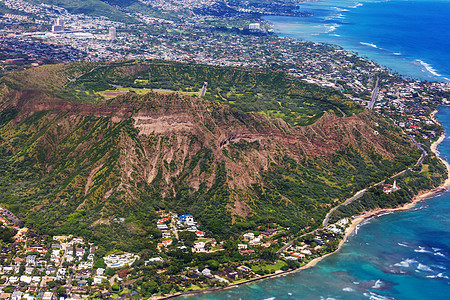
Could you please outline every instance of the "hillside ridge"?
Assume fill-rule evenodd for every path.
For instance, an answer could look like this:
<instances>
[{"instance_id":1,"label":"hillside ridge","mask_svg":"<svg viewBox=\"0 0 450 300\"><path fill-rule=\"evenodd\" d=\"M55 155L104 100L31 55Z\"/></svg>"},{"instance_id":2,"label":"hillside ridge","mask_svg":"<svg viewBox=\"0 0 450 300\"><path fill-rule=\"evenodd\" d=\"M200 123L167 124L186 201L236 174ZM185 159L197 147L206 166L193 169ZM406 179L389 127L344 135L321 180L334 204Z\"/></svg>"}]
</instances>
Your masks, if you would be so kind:
<instances>
[{"instance_id":1,"label":"hillside ridge","mask_svg":"<svg viewBox=\"0 0 450 300\"><path fill-rule=\"evenodd\" d=\"M280 118L267 117L264 112L245 112L229 106L226 102L175 93L162 93L147 91L143 94L123 93L111 99L94 102L76 102L61 98L52 90L3 87L0 102L3 117L0 126L0 162L5 175L0 182L4 204L28 222L28 226L53 233L81 232L90 238L109 241L118 239L123 234L135 237L130 246L153 232L149 223L157 217L157 212L168 209L193 214L209 233L219 238L231 237L237 228L233 225L254 222L255 226L269 221L297 228L317 226L331 207L357 190L413 164L421 153L394 125L366 110L347 116L337 115L335 110L324 111L311 125L296 126ZM125 228L111 221L120 216L130 221ZM122 228L112 233L110 229L118 226ZM304 86L306 93L310 87Z\"/></svg>"}]
</instances>

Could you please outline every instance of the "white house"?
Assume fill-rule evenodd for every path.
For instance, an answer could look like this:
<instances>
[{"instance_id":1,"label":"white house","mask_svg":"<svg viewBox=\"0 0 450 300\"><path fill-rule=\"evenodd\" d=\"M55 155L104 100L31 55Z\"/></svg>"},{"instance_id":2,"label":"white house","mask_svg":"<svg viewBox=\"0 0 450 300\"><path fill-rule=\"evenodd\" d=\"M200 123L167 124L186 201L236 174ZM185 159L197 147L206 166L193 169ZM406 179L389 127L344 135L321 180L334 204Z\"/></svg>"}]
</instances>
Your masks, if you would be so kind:
<instances>
[{"instance_id":1,"label":"white house","mask_svg":"<svg viewBox=\"0 0 450 300\"><path fill-rule=\"evenodd\" d=\"M237 245L239 250L247 249L248 245L247 247L247 244L239 244Z\"/></svg>"},{"instance_id":2,"label":"white house","mask_svg":"<svg viewBox=\"0 0 450 300\"><path fill-rule=\"evenodd\" d=\"M51 292L45 292L43 296L42 300L57 300L56 296Z\"/></svg>"},{"instance_id":3,"label":"white house","mask_svg":"<svg viewBox=\"0 0 450 300\"><path fill-rule=\"evenodd\" d=\"M102 276L104 274L105 270L104 268L99 268L96 270L96 274L99 276Z\"/></svg>"},{"instance_id":4,"label":"white house","mask_svg":"<svg viewBox=\"0 0 450 300\"><path fill-rule=\"evenodd\" d=\"M254 233L250 232L249 233L245 233L243 236L244 240L253 240L255 237Z\"/></svg>"},{"instance_id":5,"label":"white house","mask_svg":"<svg viewBox=\"0 0 450 300\"><path fill-rule=\"evenodd\" d=\"M24 283L30 284L32 280L32 277L24 275L23 274L20 278L21 283L22 282L26 282Z\"/></svg>"},{"instance_id":6,"label":"white house","mask_svg":"<svg viewBox=\"0 0 450 300\"><path fill-rule=\"evenodd\" d=\"M107 280L105 279L108 279L104 276L95 276L93 279L93 284L101 284L103 279Z\"/></svg>"}]
</instances>

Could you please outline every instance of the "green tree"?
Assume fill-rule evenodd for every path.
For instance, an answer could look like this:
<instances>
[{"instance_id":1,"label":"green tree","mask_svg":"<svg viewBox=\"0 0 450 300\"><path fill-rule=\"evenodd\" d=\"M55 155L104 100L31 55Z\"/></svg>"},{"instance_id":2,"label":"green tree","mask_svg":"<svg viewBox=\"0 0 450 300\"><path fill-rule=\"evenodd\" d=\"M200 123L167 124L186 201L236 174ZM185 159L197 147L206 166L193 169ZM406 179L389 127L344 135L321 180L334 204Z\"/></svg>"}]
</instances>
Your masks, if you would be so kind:
<instances>
[{"instance_id":1,"label":"green tree","mask_svg":"<svg viewBox=\"0 0 450 300\"><path fill-rule=\"evenodd\" d=\"M48 281L46 284L49 289L51 289L55 288L56 284L54 281Z\"/></svg>"},{"instance_id":2,"label":"green tree","mask_svg":"<svg viewBox=\"0 0 450 300\"><path fill-rule=\"evenodd\" d=\"M207 263L210 269L214 271L215 271L219 268L219 264L220 265L218 261L214 260L208 260Z\"/></svg>"},{"instance_id":3,"label":"green tree","mask_svg":"<svg viewBox=\"0 0 450 300\"><path fill-rule=\"evenodd\" d=\"M104 261L103 257L102 257L98 259L97 259L94 264L93 266L95 269L102 268L106 268L107 265L106 264Z\"/></svg>"},{"instance_id":4,"label":"green tree","mask_svg":"<svg viewBox=\"0 0 450 300\"><path fill-rule=\"evenodd\" d=\"M116 283L114 283L111 287L112 290L116 292L120 290L120 286Z\"/></svg>"},{"instance_id":5,"label":"green tree","mask_svg":"<svg viewBox=\"0 0 450 300\"><path fill-rule=\"evenodd\" d=\"M65 296L66 294L66 290L63 286L59 286L56 291L59 297Z\"/></svg>"},{"instance_id":6,"label":"green tree","mask_svg":"<svg viewBox=\"0 0 450 300\"><path fill-rule=\"evenodd\" d=\"M158 292L158 284L154 281L150 281L143 283L141 287L144 293L144 294L148 295L149 294L153 294L157 292Z\"/></svg>"}]
</instances>

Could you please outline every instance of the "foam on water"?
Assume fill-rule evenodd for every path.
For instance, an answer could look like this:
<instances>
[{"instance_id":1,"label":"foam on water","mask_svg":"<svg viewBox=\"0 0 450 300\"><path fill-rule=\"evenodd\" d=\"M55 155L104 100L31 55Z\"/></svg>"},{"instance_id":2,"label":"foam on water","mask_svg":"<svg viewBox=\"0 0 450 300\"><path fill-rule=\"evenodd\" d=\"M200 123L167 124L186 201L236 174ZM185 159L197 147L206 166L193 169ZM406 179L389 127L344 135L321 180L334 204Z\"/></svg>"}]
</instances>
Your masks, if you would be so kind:
<instances>
[{"instance_id":1,"label":"foam on water","mask_svg":"<svg viewBox=\"0 0 450 300\"><path fill-rule=\"evenodd\" d=\"M373 292L369 292L371 293L364 293L364 296L369 297L370 300L384 300L395 299L393 298L387 297L377 294Z\"/></svg>"},{"instance_id":2,"label":"foam on water","mask_svg":"<svg viewBox=\"0 0 450 300\"><path fill-rule=\"evenodd\" d=\"M384 283L380 280L377 280L373 286L372 287L372 288L377 289L378 289L382 288L383 284Z\"/></svg>"},{"instance_id":3,"label":"foam on water","mask_svg":"<svg viewBox=\"0 0 450 300\"><path fill-rule=\"evenodd\" d=\"M434 271L431 268L426 265L419 263L417 269L423 271L430 272Z\"/></svg>"},{"instance_id":4,"label":"foam on water","mask_svg":"<svg viewBox=\"0 0 450 300\"><path fill-rule=\"evenodd\" d=\"M411 266L412 264L416 264L418 263L415 259L411 259L410 258L406 259L398 263L397 263L393 265L399 267L403 267L407 268Z\"/></svg>"},{"instance_id":5,"label":"foam on water","mask_svg":"<svg viewBox=\"0 0 450 300\"><path fill-rule=\"evenodd\" d=\"M444 273L439 273L436 275L431 275L427 276L427 278L436 279L447 279L448 281L449 277L445 275L442 274Z\"/></svg>"},{"instance_id":6,"label":"foam on water","mask_svg":"<svg viewBox=\"0 0 450 300\"><path fill-rule=\"evenodd\" d=\"M442 258L446 258L446 257L443 253L437 252L435 252L434 255L444 257Z\"/></svg>"},{"instance_id":7,"label":"foam on water","mask_svg":"<svg viewBox=\"0 0 450 300\"><path fill-rule=\"evenodd\" d=\"M381 49L378 47L376 47L378 46L372 43L360 42L361 45L363 45L378 49Z\"/></svg>"},{"instance_id":8,"label":"foam on water","mask_svg":"<svg viewBox=\"0 0 450 300\"><path fill-rule=\"evenodd\" d=\"M362 4L364 3L358 3L352 6L349 7L351 8L356 8L364 5Z\"/></svg>"},{"instance_id":9,"label":"foam on water","mask_svg":"<svg viewBox=\"0 0 450 300\"><path fill-rule=\"evenodd\" d=\"M270 16L264 17L270 22L274 23L276 31L296 38L341 45L345 49L357 52L362 56L366 56L403 74L417 78L429 80L450 81L450 67L447 63L450 59L450 52L446 51L450 48L450 19L446 17L450 11L450 1L436 0L431 1L417 0L392 0L384 1L362 0L358 2L351 0L321 0L301 3L301 9L314 13L313 17L296 18L279 16ZM331 23L339 24L338 28L331 28L327 30L317 30L317 25L327 26ZM328 34L334 31L338 36ZM294 26L286 27L286 23Z\"/></svg>"},{"instance_id":10,"label":"foam on water","mask_svg":"<svg viewBox=\"0 0 450 300\"><path fill-rule=\"evenodd\" d=\"M441 74L437 73L437 71L429 64L423 61L424 60L417 59L416 61L420 63L426 70L432 74L437 77L444 77Z\"/></svg>"},{"instance_id":11,"label":"foam on water","mask_svg":"<svg viewBox=\"0 0 450 300\"><path fill-rule=\"evenodd\" d=\"M432 251L426 250L426 248L422 246L419 246L419 248L414 250L414 252L423 253L433 253Z\"/></svg>"}]
</instances>

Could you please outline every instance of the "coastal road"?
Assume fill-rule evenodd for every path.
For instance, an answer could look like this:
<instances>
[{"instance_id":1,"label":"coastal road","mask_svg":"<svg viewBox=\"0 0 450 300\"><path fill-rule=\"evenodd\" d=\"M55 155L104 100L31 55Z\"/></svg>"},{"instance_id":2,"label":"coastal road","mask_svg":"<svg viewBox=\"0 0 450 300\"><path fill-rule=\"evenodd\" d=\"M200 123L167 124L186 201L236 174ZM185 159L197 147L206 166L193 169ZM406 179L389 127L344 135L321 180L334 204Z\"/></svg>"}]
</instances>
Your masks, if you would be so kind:
<instances>
[{"instance_id":1,"label":"coastal road","mask_svg":"<svg viewBox=\"0 0 450 300\"><path fill-rule=\"evenodd\" d=\"M295 238L286 244L276 252L277 254L282 252L289 248L296 240L308 234L314 234L318 231L328 226L331 215L334 211L343 205L347 205L358 199L362 196L371 188L385 183L386 179L372 185L371 186L357 192L350 198L349 198L344 202L331 209L327 214L323 222L321 227L315 230ZM411 136L409 136L414 144L421 150L422 150L422 154L414 166L415 167L422 165L424 159L428 154L421 144L420 144ZM409 168L392 175L389 179L395 178L403 174L408 171L412 171L412 168Z\"/></svg>"},{"instance_id":2,"label":"coastal road","mask_svg":"<svg viewBox=\"0 0 450 300\"><path fill-rule=\"evenodd\" d=\"M277 254L282 252L289 248L296 240L306 235L311 234L315 234L319 230L323 229L324 227L328 226L331 215L335 210L344 205L347 205L360 198L371 188L385 183L386 180L383 180L374 184L369 187L364 189L357 192L351 197L344 202L331 209L327 214L322 224L322 227L308 233L306 233L300 236L295 238L291 241L286 244L276 252ZM422 165L423 160L428 154L421 145L417 143L413 138L414 145L415 144L423 151L421 156L418 160L414 166ZM403 174L412 168L408 168L393 175L388 179L392 179L399 176Z\"/></svg>"},{"instance_id":3,"label":"coastal road","mask_svg":"<svg viewBox=\"0 0 450 300\"><path fill-rule=\"evenodd\" d=\"M351 203L362 196L371 188L385 183L385 180L384 180L377 183L376 183L369 187L359 191L353 196L337 206L331 209L327 214L322 224L324 228L325 227L328 226L329 220L331 216L331 215L335 210L344 205L347 205ZM422 164L424 159L428 154L420 144L416 142L414 138L410 136L410 137L412 141L417 147L423 151L420 158L418 160L414 166L415 167L416 167ZM405 173L411 170L411 168L409 168L395 174L388 178L392 179L404 174Z\"/></svg>"},{"instance_id":4,"label":"coastal road","mask_svg":"<svg viewBox=\"0 0 450 300\"><path fill-rule=\"evenodd\" d=\"M277 254L282 252L289 248L294 242L295 241L300 238L310 234L313 234L320 229L322 229L320 228L318 229L317 229L308 233L306 233L302 235L295 238L289 242L281 248L276 252Z\"/></svg>"},{"instance_id":5,"label":"coastal road","mask_svg":"<svg viewBox=\"0 0 450 300\"><path fill-rule=\"evenodd\" d=\"M327 214L322 224L323 228L324 227L328 226L329 218L330 220L331 215L335 210L344 205L348 205L349 204L355 200L358 199L366 193L368 189L366 187L365 189L358 191L355 195L350 198L349 198L344 202L337 206L331 209Z\"/></svg>"}]
</instances>

